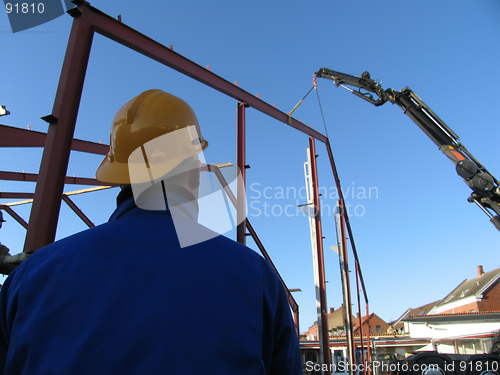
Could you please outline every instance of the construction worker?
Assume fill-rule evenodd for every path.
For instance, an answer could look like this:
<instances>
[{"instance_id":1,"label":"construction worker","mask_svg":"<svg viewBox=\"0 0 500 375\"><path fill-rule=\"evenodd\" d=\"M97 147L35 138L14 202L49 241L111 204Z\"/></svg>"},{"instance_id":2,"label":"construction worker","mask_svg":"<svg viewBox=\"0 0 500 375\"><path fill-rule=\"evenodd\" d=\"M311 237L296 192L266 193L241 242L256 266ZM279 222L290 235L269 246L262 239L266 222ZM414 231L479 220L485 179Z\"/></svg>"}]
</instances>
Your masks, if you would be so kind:
<instances>
[{"instance_id":1,"label":"construction worker","mask_svg":"<svg viewBox=\"0 0 500 375\"><path fill-rule=\"evenodd\" d=\"M109 152L95 174L99 181L121 185L122 189L117 199L118 207L107 223L63 239L39 250L10 275L2 290L0 302L0 361L5 374L195 374L302 374L301 354L284 287L268 263L252 250L197 224L199 184L202 154L208 143L201 135L197 119L191 107L181 99L160 90L148 90L129 101L120 109L113 120Z\"/></svg>"},{"instance_id":2,"label":"construction worker","mask_svg":"<svg viewBox=\"0 0 500 375\"><path fill-rule=\"evenodd\" d=\"M25 260L30 257L33 252L32 251L22 252L11 256L8 248L4 245L0 243L0 273L6 275L10 274L13 270ZM3 219L3 211L0 210L0 228L2 228L3 223L7 221Z\"/></svg>"}]
</instances>

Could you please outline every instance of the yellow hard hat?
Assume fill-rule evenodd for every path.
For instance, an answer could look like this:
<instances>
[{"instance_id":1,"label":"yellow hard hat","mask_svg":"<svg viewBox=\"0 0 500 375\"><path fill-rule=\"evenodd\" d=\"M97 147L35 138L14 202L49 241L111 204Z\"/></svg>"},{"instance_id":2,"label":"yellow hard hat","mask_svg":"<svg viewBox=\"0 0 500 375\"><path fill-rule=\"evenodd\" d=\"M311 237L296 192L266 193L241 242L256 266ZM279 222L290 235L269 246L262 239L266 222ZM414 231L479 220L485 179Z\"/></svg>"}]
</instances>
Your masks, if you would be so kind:
<instances>
[{"instance_id":1,"label":"yellow hard hat","mask_svg":"<svg viewBox=\"0 0 500 375\"><path fill-rule=\"evenodd\" d=\"M96 175L97 180L107 183L126 184L131 184L130 171L137 158L130 155L144 155L146 168L154 168L156 162L156 170L166 174L188 157L197 155L208 146L208 142L202 138L197 118L191 107L183 100L173 95L157 89L146 91L135 97L122 106L115 116L112 124L110 138L110 150L97 170ZM166 143L161 137L169 134L175 135ZM161 144L162 150L152 149L151 145L155 139L154 148ZM142 182L134 173L132 182Z\"/></svg>"}]
</instances>

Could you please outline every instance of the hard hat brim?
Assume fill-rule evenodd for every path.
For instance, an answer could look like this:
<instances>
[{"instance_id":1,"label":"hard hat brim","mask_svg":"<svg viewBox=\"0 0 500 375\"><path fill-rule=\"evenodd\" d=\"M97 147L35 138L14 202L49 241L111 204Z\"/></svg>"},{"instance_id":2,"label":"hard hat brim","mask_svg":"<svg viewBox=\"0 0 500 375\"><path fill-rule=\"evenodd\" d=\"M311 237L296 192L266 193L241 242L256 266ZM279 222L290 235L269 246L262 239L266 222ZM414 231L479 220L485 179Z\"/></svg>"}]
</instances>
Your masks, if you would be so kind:
<instances>
[{"instance_id":1,"label":"hard hat brim","mask_svg":"<svg viewBox=\"0 0 500 375\"><path fill-rule=\"evenodd\" d=\"M103 183L110 183L123 185L130 184L130 178L128 170L128 165L125 163L110 162L107 155L98 168L96 172L96 179Z\"/></svg>"},{"instance_id":2,"label":"hard hat brim","mask_svg":"<svg viewBox=\"0 0 500 375\"><path fill-rule=\"evenodd\" d=\"M133 183L142 183L150 181L147 177L141 178L140 173L134 173L134 177L132 182L130 176L129 163L120 163L115 161L111 161L108 155L107 155L101 163L96 172L96 179L103 183L109 183L123 185L127 185ZM172 170L187 158L183 155L182 157L170 159L159 168L166 174ZM208 145L208 143L204 138L201 142L201 149L205 150ZM197 152L190 155L186 156L194 156L199 153Z\"/></svg>"}]
</instances>

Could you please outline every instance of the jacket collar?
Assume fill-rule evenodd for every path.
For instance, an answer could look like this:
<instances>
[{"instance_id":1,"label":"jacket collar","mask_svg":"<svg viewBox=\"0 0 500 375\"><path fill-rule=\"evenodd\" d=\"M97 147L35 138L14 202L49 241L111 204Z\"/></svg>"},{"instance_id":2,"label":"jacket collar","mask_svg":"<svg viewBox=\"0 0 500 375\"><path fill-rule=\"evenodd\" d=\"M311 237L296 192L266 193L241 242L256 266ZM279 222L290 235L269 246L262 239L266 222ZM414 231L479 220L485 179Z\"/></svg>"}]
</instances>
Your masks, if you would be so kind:
<instances>
[{"instance_id":1,"label":"jacket collar","mask_svg":"<svg viewBox=\"0 0 500 375\"><path fill-rule=\"evenodd\" d=\"M194 196L185 188L175 185L162 184L164 194L159 195L159 193L151 194L149 200L161 200L163 201L162 205L156 205L157 207L166 206L166 213L172 215L184 217L192 221L197 222L198 218L198 204ZM117 208L110 217L109 221L118 219L130 211L136 208L141 209L141 205L137 206L133 195L133 191L131 185L128 185L120 191L117 197Z\"/></svg>"}]
</instances>

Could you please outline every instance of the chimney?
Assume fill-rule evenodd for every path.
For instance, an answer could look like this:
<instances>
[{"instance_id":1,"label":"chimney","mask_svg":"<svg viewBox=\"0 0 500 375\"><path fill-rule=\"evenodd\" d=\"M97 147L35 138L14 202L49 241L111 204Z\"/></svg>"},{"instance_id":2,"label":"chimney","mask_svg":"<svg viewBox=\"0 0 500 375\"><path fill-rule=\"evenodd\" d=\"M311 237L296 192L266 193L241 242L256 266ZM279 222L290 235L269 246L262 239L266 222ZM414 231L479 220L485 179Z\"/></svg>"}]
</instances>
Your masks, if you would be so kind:
<instances>
[{"instance_id":1,"label":"chimney","mask_svg":"<svg viewBox=\"0 0 500 375\"><path fill-rule=\"evenodd\" d=\"M332 306L330 309L330 314L332 314L335 310Z\"/></svg>"},{"instance_id":2,"label":"chimney","mask_svg":"<svg viewBox=\"0 0 500 375\"><path fill-rule=\"evenodd\" d=\"M479 265L478 267L477 265L478 277L484 274L483 266L481 265Z\"/></svg>"}]
</instances>

